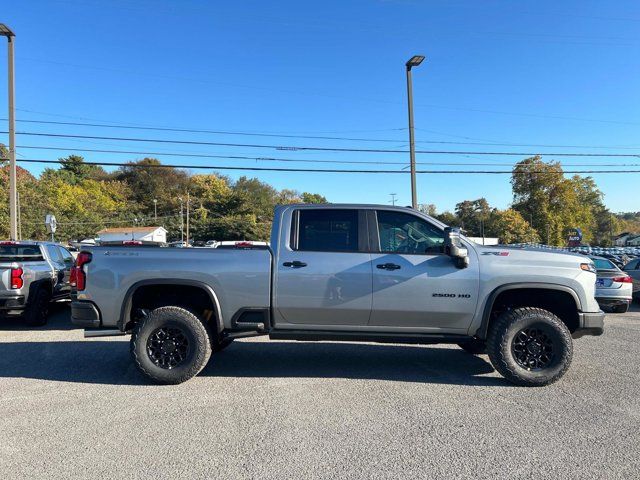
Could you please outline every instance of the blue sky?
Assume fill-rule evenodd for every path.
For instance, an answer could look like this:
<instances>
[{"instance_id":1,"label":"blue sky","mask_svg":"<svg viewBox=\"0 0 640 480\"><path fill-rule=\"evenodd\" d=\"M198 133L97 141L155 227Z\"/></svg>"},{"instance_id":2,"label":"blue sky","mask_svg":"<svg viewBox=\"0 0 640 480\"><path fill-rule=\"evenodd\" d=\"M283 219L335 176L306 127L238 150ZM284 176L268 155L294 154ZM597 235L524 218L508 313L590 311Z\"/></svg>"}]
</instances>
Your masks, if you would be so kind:
<instances>
[{"instance_id":1,"label":"blue sky","mask_svg":"<svg viewBox=\"0 0 640 480\"><path fill-rule=\"evenodd\" d=\"M636 153L640 152L640 4L632 1L376 1L268 2L260 1L214 2L202 0L31 0L27 2L5 2L0 20L16 31L17 119L106 123L279 134L357 138L362 140L329 140L149 131L18 123L18 131L290 146L407 149L408 141L404 61L416 53L428 58L414 73L416 139L419 149L470 151ZM252 174L276 187L323 193L332 202L387 203L396 192L399 204L410 204L409 174L339 174L223 172L234 178ZM407 153L390 154L287 151L264 148L177 145L131 142L18 136L18 146L123 150L341 161L408 162ZM418 176L418 202L436 204L439 210L452 209L457 202L484 196L495 206L504 208L512 201L509 176L424 174ZM426 170L510 170L509 165L525 157L435 154L418 156L418 162L461 165L418 165ZM155 155L165 163L265 167L403 169L403 164L375 165L190 158ZM640 174L594 174L608 206L615 211L640 210L640 197L634 194ZM612 169L571 164L640 164L640 158L572 158L563 160L566 169ZM22 149L18 158L54 159L75 152ZM85 153L86 160L127 161L144 156ZM576 147L502 146L419 142L509 143L536 145L572 145ZM0 92L6 89L6 50L0 47ZM6 95L0 96L0 118L6 118ZM36 174L44 165L22 164ZM560 159L546 154L545 160Z\"/></svg>"}]
</instances>

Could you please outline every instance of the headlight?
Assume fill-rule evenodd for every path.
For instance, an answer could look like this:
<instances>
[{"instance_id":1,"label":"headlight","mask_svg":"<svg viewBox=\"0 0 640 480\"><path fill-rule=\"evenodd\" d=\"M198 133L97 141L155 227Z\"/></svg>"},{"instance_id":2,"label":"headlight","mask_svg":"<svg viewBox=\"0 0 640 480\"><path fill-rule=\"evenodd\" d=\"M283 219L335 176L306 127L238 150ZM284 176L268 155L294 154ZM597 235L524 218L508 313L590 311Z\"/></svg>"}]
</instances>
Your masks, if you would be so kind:
<instances>
[{"instance_id":1,"label":"headlight","mask_svg":"<svg viewBox=\"0 0 640 480\"><path fill-rule=\"evenodd\" d=\"M581 270L588 271L592 273L596 274L596 269L593 263L581 263L580 266Z\"/></svg>"}]
</instances>

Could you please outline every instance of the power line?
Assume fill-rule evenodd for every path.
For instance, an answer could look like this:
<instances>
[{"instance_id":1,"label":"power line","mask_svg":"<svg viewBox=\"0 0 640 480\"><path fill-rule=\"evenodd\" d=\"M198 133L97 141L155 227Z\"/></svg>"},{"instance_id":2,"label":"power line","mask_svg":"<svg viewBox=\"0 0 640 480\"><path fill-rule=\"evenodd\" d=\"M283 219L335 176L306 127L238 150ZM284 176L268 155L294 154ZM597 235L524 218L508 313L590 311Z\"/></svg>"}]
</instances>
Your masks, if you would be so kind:
<instances>
[{"instance_id":1,"label":"power line","mask_svg":"<svg viewBox=\"0 0 640 480\"><path fill-rule=\"evenodd\" d=\"M180 140L150 139L127 137L117 137L82 135L61 134L34 132L15 132L19 135L59 138L67 138L137 142L171 144L200 145L252 148L265 148L289 151L321 151L344 152L373 153L408 153L408 150L352 148L340 147L298 146L269 145L261 144L247 144L220 142L211 142ZM482 151L459 151L437 150L417 150L416 153L425 154L481 155L529 156L540 155L540 152L504 152ZM574 152L570 153L545 153L543 155L573 157L616 157L639 158L640 154L598 153ZM1 133L9 133L5 131Z\"/></svg>"},{"instance_id":2,"label":"power line","mask_svg":"<svg viewBox=\"0 0 640 480\"><path fill-rule=\"evenodd\" d=\"M381 139L334 136L305 135L295 134L282 134L262 132L235 131L168 127L160 127L109 123L105 124L81 122L70 122L24 119L17 122L24 123L71 126L96 127L104 128L155 131L167 132L200 133L220 135L246 136L253 137L309 139L324 140L353 141L390 143L404 142L407 139ZM570 145L500 142L437 141L433 140L422 140L415 143L430 144L440 144L490 146L536 147L547 148L579 148L602 149L610 148L619 149L634 150L639 147L633 147L602 145ZM0 121L6 121L6 118L0 118ZM396 130L406 130L406 128L400 128Z\"/></svg>"},{"instance_id":3,"label":"power line","mask_svg":"<svg viewBox=\"0 0 640 480\"><path fill-rule=\"evenodd\" d=\"M114 162L83 162L87 165L114 166L137 168L171 168L194 169L223 170L262 171L293 172L322 173L352 173L385 174L391 173L398 174L407 174L406 170L372 170L350 169L312 169L290 168L266 167L227 166L179 165L160 164L156 165ZM491 171L485 170L418 170L417 173L432 174L526 174L547 173L541 171L495 170ZM640 170L574 170L562 172L565 174L587 174L610 173L640 173ZM24 159L18 159L17 162L31 163L60 164L60 160Z\"/></svg>"},{"instance_id":4,"label":"power line","mask_svg":"<svg viewBox=\"0 0 640 480\"><path fill-rule=\"evenodd\" d=\"M342 160L306 159L297 159L273 157L256 157L235 155L223 155L211 154L139 151L118 150L104 149L93 149L69 147L70 148L25 145L21 145L16 148L27 149L84 152L118 154L170 156L179 157L204 158L210 158L234 160L243 160L304 163L350 164L396 165L408 165L408 162L396 161L376 161ZM451 166L459 165L464 166L515 166L515 163L498 162L494 163L480 162L475 163L471 162L416 162L420 165ZM623 164L613 163L572 163L571 166L596 166L601 167L606 166L619 167L640 166L638 163L627 163Z\"/></svg>"}]
</instances>

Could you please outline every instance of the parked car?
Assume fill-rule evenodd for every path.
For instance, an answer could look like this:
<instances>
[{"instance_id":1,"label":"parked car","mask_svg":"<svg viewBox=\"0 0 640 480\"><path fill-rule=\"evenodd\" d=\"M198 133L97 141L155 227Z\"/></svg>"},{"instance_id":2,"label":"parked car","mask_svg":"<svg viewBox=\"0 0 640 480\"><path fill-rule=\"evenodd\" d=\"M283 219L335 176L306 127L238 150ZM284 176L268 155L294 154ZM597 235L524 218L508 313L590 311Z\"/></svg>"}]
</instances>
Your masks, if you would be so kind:
<instances>
[{"instance_id":1,"label":"parked car","mask_svg":"<svg viewBox=\"0 0 640 480\"><path fill-rule=\"evenodd\" d=\"M623 271L629 275L632 279L633 291L632 295L634 300L640 301L640 258L636 258L628 263L624 266Z\"/></svg>"},{"instance_id":2,"label":"parked car","mask_svg":"<svg viewBox=\"0 0 640 480\"><path fill-rule=\"evenodd\" d=\"M623 313L627 312L632 298L632 278L625 272L616 266L611 260L597 256L590 257L594 264L597 272L595 297L601 307L605 310L615 313Z\"/></svg>"},{"instance_id":3,"label":"parked car","mask_svg":"<svg viewBox=\"0 0 640 480\"><path fill-rule=\"evenodd\" d=\"M20 241L2 241L0 245L0 273L2 280L0 284L0 312L6 316L22 316L27 324L33 326L40 326L46 324L49 302L55 300L66 299L70 298L70 275L74 262L74 257L67 249L54 243L46 242Z\"/></svg>"},{"instance_id":4,"label":"parked car","mask_svg":"<svg viewBox=\"0 0 640 480\"><path fill-rule=\"evenodd\" d=\"M172 384L186 381L204 368L212 352L219 352L237 338L266 335L273 339L457 344L472 355L486 351L494 367L512 383L529 386L544 386L561 378L570 365L574 338L604 333L604 315L594 297L596 272L592 261L582 256L553 251L478 245L461 236L459 231L411 208L357 205L286 205L275 210L270 249L143 249L117 250L95 247L79 253L76 266L77 286L72 305L72 321L91 336L131 333L132 359L142 373L155 382Z\"/></svg>"}]
</instances>

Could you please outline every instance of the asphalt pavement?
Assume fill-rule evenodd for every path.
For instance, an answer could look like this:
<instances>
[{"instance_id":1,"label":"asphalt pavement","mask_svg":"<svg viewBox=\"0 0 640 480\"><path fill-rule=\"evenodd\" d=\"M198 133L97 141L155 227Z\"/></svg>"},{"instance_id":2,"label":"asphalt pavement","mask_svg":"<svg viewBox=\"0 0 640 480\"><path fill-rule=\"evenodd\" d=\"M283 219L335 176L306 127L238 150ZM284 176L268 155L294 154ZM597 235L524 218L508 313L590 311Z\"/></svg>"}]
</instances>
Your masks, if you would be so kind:
<instances>
[{"instance_id":1,"label":"asphalt pavement","mask_svg":"<svg viewBox=\"0 0 640 480\"><path fill-rule=\"evenodd\" d=\"M87 339L69 323L68 309L58 308L45 328L29 329L12 320L0 322L0 478L280 478L284 479L325 478L640 478L640 311L607 316L605 335L576 340L572 367L559 383L539 389L516 388L497 375L485 356L471 356L455 346L410 346L373 344L276 342L260 338L237 341L213 359L199 376L180 386L149 386L130 361L127 337Z\"/></svg>"}]
</instances>

